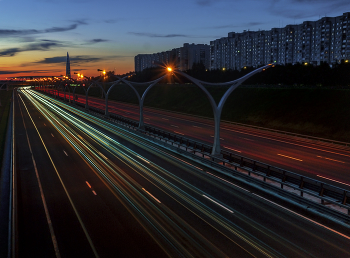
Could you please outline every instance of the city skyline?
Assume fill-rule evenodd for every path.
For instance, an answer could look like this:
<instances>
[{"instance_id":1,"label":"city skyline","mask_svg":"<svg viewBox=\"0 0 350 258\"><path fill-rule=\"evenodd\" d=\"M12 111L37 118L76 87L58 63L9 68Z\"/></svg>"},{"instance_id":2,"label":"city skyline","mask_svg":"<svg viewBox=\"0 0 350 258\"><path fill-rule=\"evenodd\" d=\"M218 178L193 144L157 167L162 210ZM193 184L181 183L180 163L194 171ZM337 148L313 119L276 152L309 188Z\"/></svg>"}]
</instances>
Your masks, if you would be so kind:
<instances>
[{"instance_id":1,"label":"city skyline","mask_svg":"<svg viewBox=\"0 0 350 258\"><path fill-rule=\"evenodd\" d=\"M26 2L19 0L12 2L1 0L0 7L4 10L9 10L0 16L0 43L0 79L26 75L56 75L65 74L66 52L69 52L72 72L79 72L89 76L98 76L97 68L122 74L134 70L134 56L141 53L145 54L169 50L180 46L184 43L207 44L211 41L222 37L226 37L228 32L241 32L245 30L268 30L272 28L284 27L289 24L298 24L307 20L314 21L325 16L337 16L350 10L350 2L342 0L332 1L308 1L296 0L274 1L262 1L251 0L240 3L225 0L217 1L204 0L190 1L178 1L175 5L158 1L145 2L137 1L120 4L109 1L96 2L76 0L70 2L67 9L67 1L41 0ZM173 18L169 13L176 13Z\"/></svg>"}]
</instances>

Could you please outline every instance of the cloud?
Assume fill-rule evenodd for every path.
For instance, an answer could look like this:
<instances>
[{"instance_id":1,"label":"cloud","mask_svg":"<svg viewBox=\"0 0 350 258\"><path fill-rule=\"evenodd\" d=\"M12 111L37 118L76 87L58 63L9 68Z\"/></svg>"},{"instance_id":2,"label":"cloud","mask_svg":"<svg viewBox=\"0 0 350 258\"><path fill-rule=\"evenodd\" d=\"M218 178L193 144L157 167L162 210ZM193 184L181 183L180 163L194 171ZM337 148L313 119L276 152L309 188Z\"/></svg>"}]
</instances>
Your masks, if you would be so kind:
<instances>
[{"instance_id":1,"label":"cloud","mask_svg":"<svg viewBox=\"0 0 350 258\"><path fill-rule=\"evenodd\" d=\"M103 42L107 42L110 40L104 39L94 39L87 41L86 44L94 44Z\"/></svg>"},{"instance_id":2,"label":"cloud","mask_svg":"<svg viewBox=\"0 0 350 258\"><path fill-rule=\"evenodd\" d=\"M236 24L220 25L219 26L209 27L212 29L219 29L234 28L238 28L242 27L247 28L261 25L265 24L262 22L248 22L250 23ZM206 29L208 29L207 27Z\"/></svg>"},{"instance_id":3,"label":"cloud","mask_svg":"<svg viewBox=\"0 0 350 258\"><path fill-rule=\"evenodd\" d=\"M11 48L3 50L0 50L0 57L10 57L14 56L19 53L29 51L47 51L53 48L62 47L64 46L61 42L49 40L42 40L36 43L29 44L21 48Z\"/></svg>"},{"instance_id":4,"label":"cloud","mask_svg":"<svg viewBox=\"0 0 350 258\"><path fill-rule=\"evenodd\" d=\"M27 73L46 73L50 71L48 70L26 70L18 71L6 70L8 71L4 70L0 70L0 74L12 74Z\"/></svg>"},{"instance_id":5,"label":"cloud","mask_svg":"<svg viewBox=\"0 0 350 258\"><path fill-rule=\"evenodd\" d=\"M184 37L188 38L189 37L193 37L188 35L182 34L164 34L148 33L134 32L130 32L128 33L137 36L147 37L156 38L171 38L180 37Z\"/></svg>"},{"instance_id":6,"label":"cloud","mask_svg":"<svg viewBox=\"0 0 350 258\"><path fill-rule=\"evenodd\" d=\"M0 29L0 36L3 37L25 36L30 35L37 34L50 33L63 32L72 30L76 29L79 25L85 24L87 24L82 21L76 21L76 23L70 25L65 27L55 27L49 28L42 30L31 29L25 30L14 30Z\"/></svg>"},{"instance_id":7,"label":"cloud","mask_svg":"<svg viewBox=\"0 0 350 258\"><path fill-rule=\"evenodd\" d=\"M272 14L292 19L305 19L312 18L331 13L341 12L345 10L346 8L350 8L350 0L331 0L333 1L325 0L271 0L271 4L269 10Z\"/></svg>"},{"instance_id":8,"label":"cloud","mask_svg":"<svg viewBox=\"0 0 350 258\"><path fill-rule=\"evenodd\" d=\"M3 56L3 57L10 56L8 57L16 55L18 53L22 51L18 48L10 48L8 49L7 49L0 51L0 57Z\"/></svg>"},{"instance_id":9,"label":"cloud","mask_svg":"<svg viewBox=\"0 0 350 258\"><path fill-rule=\"evenodd\" d=\"M106 58L96 57L85 55L81 56L70 57L70 62L73 63L83 63L96 62L100 61L107 60L111 59L111 57ZM66 56L57 56L55 57L46 58L44 59L36 62L34 63L47 64L53 64L66 63Z\"/></svg>"}]
</instances>

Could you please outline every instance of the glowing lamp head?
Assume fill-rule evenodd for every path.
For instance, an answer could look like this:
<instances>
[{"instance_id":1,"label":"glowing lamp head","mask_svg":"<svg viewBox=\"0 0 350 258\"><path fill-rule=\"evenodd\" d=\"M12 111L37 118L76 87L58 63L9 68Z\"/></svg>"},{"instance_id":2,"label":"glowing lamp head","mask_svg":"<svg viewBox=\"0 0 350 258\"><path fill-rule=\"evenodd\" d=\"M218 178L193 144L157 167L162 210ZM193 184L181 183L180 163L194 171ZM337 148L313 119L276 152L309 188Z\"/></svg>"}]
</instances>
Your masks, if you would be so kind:
<instances>
[{"instance_id":1,"label":"glowing lamp head","mask_svg":"<svg viewBox=\"0 0 350 258\"><path fill-rule=\"evenodd\" d=\"M171 67L167 67L167 71L170 72L172 71L172 68Z\"/></svg>"}]
</instances>

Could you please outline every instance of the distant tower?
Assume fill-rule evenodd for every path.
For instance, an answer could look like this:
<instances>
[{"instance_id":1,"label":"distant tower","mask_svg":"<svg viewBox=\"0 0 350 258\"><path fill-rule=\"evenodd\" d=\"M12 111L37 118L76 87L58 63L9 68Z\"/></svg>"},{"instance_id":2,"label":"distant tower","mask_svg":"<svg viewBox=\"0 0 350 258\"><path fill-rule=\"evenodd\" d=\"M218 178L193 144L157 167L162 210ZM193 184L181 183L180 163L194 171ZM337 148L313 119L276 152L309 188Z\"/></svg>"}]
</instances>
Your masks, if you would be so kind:
<instances>
[{"instance_id":1,"label":"distant tower","mask_svg":"<svg viewBox=\"0 0 350 258\"><path fill-rule=\"evenodd\" d=\"M70 61L68 51L67 53L66 68L66 76L69 78L71 78L70 63Z\"/></svg>"}]
</instances>

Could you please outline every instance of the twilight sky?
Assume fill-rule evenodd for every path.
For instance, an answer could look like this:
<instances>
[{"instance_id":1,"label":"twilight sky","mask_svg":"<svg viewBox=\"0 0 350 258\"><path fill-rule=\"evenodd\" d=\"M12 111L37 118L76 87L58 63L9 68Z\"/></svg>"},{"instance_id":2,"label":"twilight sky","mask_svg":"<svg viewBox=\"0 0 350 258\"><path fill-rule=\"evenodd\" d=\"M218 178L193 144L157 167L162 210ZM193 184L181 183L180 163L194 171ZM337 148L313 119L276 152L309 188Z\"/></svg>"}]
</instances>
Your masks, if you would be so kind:
<instances>
[{"instance_id":1,"label":"twilight sky","mask_svg":"<svg viewBox=\"0 0 350 258\"><path fill-rule=\"evenodd\" d=\"M350 0L190 0L178 0L174 1L160 0L135 0L123 1L101 0L97 1L89 0L0 0L0 79L11 77L27 75L58 75L65 74L66 51L70 54L72 71L83 73L87 76L99 76L97 69L104 69L119 74L134 70L134 56L138 54L161 52L181 46L185 43L202 43L209 44L210 40L228 36L228 31L241 32L245 30L268 30L274 27L283 27L289 24L298 24L306 20L313 21L325 16L335 17L350 11Z\"/></svg>"}]
</instances>

